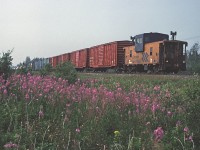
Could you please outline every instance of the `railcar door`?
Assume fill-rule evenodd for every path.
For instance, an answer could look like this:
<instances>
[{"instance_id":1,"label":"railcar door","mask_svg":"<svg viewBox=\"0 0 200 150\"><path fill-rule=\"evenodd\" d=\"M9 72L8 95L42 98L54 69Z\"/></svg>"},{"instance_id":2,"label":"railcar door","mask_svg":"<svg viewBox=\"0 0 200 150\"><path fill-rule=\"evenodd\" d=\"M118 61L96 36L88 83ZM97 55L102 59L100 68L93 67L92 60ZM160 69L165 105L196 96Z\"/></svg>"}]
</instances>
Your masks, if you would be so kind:
<instances>
[{"instance_id":1,"label":"railcar door","mask_svg":"<svg viewBox=\"0 0 200 150\"><path fill-rule=\"evenodd\" d=\"M160 65L159 69L160 71L164 71L171 72L177 70L178 65L178 61L177 57L178 59L177 43L169 41L166 41L160 44L159 61Z\"/></svg>"},{"instance_id":2,"label":"railcar door","mask_svg":"<svg viewBox=\"0 0 200 150\"><path fill-rule=\"evenodd\" d=\"M184 60L183 62L185 55L184 57L183 50L183 44L185 43L178 41L165 41L160 47L160 59L159 57L161 69L168 72L178 72L180 70L184 70L185 68L184 64L183 66Z\"/></svg>"}]
</instances>

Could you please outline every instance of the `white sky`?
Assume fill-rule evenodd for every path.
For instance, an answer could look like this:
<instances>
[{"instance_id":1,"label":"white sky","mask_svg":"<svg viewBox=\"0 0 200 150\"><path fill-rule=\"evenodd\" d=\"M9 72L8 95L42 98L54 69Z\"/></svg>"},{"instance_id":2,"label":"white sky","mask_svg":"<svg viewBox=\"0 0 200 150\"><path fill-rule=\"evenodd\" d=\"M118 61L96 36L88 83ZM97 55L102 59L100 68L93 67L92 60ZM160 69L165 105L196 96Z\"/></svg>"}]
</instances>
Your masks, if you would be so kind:
<instances>
[{"instance_id":1,"label":"white sky","mask_svg":"<svg viewBox=\"0 0 200 150\"><path fill-rule=\"evenodd\" d=\"M200 0L0 0L0 52L14 48L12 55L14 59L13 64L15 65L25 60L26 56L30 56L31 60L35 57L49 57L96 45L118 40L129 40L129 36L149 32L159 32L168 34L172 31L178 31L177 39L188 41L189 45L188 50L195 42L200 41Z\"/></svg>"}]
</instances>

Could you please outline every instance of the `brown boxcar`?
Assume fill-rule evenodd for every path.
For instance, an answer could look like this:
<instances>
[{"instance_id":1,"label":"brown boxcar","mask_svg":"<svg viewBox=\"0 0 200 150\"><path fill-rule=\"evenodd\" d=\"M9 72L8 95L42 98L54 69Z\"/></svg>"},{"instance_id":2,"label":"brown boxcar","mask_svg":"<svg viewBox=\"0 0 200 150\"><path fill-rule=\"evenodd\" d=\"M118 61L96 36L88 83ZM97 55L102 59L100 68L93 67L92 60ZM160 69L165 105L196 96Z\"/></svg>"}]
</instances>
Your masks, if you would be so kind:
<instances>
[{"instance_id":1,"label":"brown boxcar","mask_svg":"<svg viewBox=\"0 0 200 150\"><path fill-rule=\"evenodd\" d=\"M52 67L56 67L58 64L58 56L54 56L53 58L52 56Z\"/></svg>"},{"instance_id":2,"label":"brown boxcar","mask_svg":"<svg viewBox=\"0 0 200 150\"><path fill-rule=\"evenodd\" d=\"M88 67L88 48L84 48L86 49L83 49L71 52L70 55L70 60L77 70L82 70L87 67Z\"/></svg>"},{"instance_id":3,"label":"brown boxcar","mask_svg":"<svg viewBox=\"0 0 200 150\"><path fill-rule=\"evenodd\" d=\"M69 53L64 53L66 54L63 54L56 56L50 58L50 64L54 67L55 67L59 64L61 64L65 62L69 61Z\"/></svg>"},{"instance_id":4,"label":"brown boxcar","mask_svg":"<svg viewBox=\"0 0 200 150\"><path fill-rule=\"evenodd\" d=\"M58 55L57 58L57 65L63 63L63 60L62 55Z\"/></svg>"},{"instance_id":5,"label":"brown boxcar","mask_svg":"<svg viewBox=\"0 0 200 150\"><path fill-rule=\"evenodd\" d=\"M124 52L123 47L129 46L133 45L131 41L115 41L109 43L103 44L89 48L89 67L92 69L97 70L104 71L110 68L118 69L122 69L123 68L124 60Z\"/></svg>"},{"instance_id":6,"label":"brown boxcar","mask_svg":"<svg viewBox=\"0 0 200 150\"><path fill-rule=\"evenodd\" d=\"M64 53L66 54L62 54L62 61L65 62L69 61L69 53Z\"/></svg>"},{"instance_id":7,"label":"brown boxcar","mask_svg":"<svg viewBox=\"0 0 200 150\"><path fill-rule=\"evenodd\" d=\"M75 67L76 61L76 51L74 51L70 53L70 61Z\"/></svg>"},{"instance_id":8,"label":"brown boxcar","mask_svg":"<svg viewBox=\"0 0 200 150\"><path fill-rule=\"evenodd\" d=\"M69 54L68 53L62 54L56 57L58 57L58 61L57 59L59 65L60 64L61 64L67 61L69 61Z\"/></svg>"}]
</instances>

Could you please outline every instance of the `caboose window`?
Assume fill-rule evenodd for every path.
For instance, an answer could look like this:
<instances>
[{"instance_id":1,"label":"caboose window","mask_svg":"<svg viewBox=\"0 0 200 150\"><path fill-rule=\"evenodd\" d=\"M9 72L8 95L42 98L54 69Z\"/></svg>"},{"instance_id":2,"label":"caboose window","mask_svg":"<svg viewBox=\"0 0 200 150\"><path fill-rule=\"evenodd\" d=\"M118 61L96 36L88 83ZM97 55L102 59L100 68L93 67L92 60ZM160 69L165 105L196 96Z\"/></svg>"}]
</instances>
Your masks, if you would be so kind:
<instances>
[{"instance_id":1,"label":"caboose window","mask_svg":"<svg viewBox=\"0 0 200 150\"><path fill-rule=\"evenodd\" d=\"M138 43L139 45L140 41L139 39L140 38L136 39L136 43Z\"/></svg>"},{"instance_id":2,"label":"caboose window","mask_svg":"<svg viewBox=\"0 0 200 150\"><path fill-rule=\"evenodd\" d=\"M132 50L130 50L130 57L132 57Z\"/></svg>"},{"instance_id":3,"label":"caboose window","mask_svg":"<svg viewBox=\"0 0 200 150\"><path fill-rule=\"evenodd\" d=\"M137 38L136 41L137 44L139 44L143 43L142 39L143 40L142 38Z\"/></svg>"},{"instance_id":4,"label":"caboose window","mask_svg":"<svg viewBox=\"0 0 200 150\"><path fill-rule=\"evenodd\" d=\"M154 47L150 47L150 56L152 56L153 48Z\"/></svg>"},{"instance_id":5,"label":"caboose window","mask_svg":"<svg viewBox=\"0 0 200 150\"><path fill-rule=\"evenodd\" d=\"M140 42L141 44L143 39L141 38L140 38Z\"/></svg>"}]
</instances>

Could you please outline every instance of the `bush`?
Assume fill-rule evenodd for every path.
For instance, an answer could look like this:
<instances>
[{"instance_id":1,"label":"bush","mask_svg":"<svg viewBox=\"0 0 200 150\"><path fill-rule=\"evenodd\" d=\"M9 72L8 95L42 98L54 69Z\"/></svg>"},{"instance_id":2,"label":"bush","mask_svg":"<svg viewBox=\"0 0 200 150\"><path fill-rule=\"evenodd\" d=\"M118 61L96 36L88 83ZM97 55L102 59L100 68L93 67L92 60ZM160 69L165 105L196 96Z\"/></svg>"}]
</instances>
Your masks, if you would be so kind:
<instances>
[{"instance_id":1,"label":"bush","mask_svg":"<svg viewBox=\"0 0 200 150\"><path fill-rule=\"evenodd\" d=\"M28 72L26 68L24 67L19 67L21 68L16 69L15 73L17 74L21 74L26 75Z\"/></svg>"},{"instance_id":2,"label":"bush","mask_svg":"<svg viewBox=\"0 0 200 150\"><path fill-rule=\"evenodd\" d=\"M44 66L45 67L40 70L40 75L42 76L49 75L53 70L52 66L50 65L52 64L47 64Z\"/></svg>"},{"instance_id":3,"label":"bush","mask_svg":"<svg viewBox=\"0 0 200 150\"><path fill-rule=\"evenodd\" d=\"M4 52L1 58L0 56L0 75L3 75L4 80L7 80L9 76L10 76L12 72L12 67L11 69L12 63L12 61L13 59L11 55L12 51L8 50L5 54Z\"/></svg>"},{"instance_id":4,"label":"bush","mask_svg":"<svg viewBox=\"0 0 200 150\"><path fill-rule=\"evenodd\" d=\"M188 53L187 64L187 69L192 72L196 73L200 73L200 55L199 51L200 47L199 43L195 43L192 47Z\"/></svg>"},{"instance_id":5,"label":"bush","mask_svg":"<svg viewBox=\"0 0 200 150\"><path fill-rule=\"evenodd\" d=\"M77 72L75 68L74 67L71 62L66 62L62 64L60 64L58 65L55 70L55 76L58 78L62 78L68 80L69 83L74 83L76 81L77 77Z\"/></svg>"}]
</instances>

